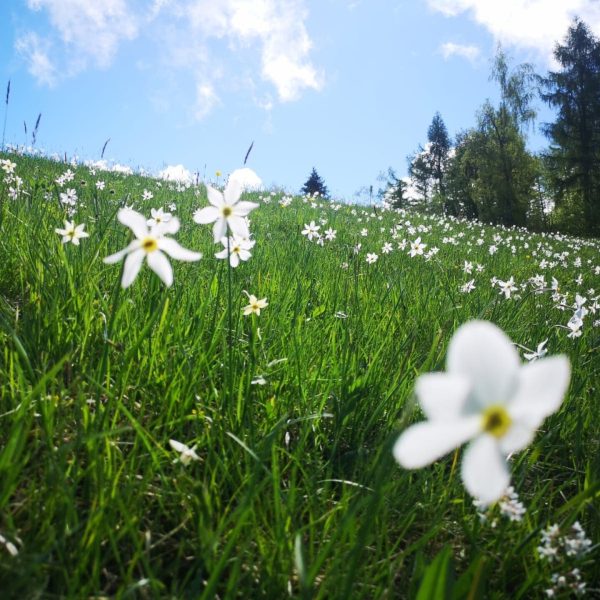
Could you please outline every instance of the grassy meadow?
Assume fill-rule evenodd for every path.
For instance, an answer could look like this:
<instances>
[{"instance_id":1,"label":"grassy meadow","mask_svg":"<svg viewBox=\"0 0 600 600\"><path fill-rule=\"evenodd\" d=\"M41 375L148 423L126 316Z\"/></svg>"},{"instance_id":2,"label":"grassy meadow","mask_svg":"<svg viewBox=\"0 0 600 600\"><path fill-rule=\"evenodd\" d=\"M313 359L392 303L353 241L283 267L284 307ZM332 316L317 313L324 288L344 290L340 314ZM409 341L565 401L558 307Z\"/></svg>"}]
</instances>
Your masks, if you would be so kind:
<instances>
[{"instance_id":1,"label":"grassy meadow","mask_svg":"<svg viewBox=\"0 0 600 600\"><path fill-rule=\"evenodd\" d=\"M186 186L11 153L0 157L17 165L0 170L0 598L334 598L503 599L600 596L600 441L600 242L552 234L541 235L386 208L343 204L267 192L243 195L260 206L249 215L253 246L250 259L233 268L213 255L224 247L213 242L212 226L194 223L193 212L208 205L205 186ZM545 340L548 355L567 354L573 372L561 410L546 419L527 449L510 456L511 481L518 498L486 508L476 506L460 480L461 449L427 467L409 472L397 464L391 451L401 431L424 418L414 395L418 375L445 369L447 345L458 327L475 318L497 324L518 347L522 361ZM131 206L146 217L159 207L179 217L182 227L173 237L184 247L204 254L198 262L171 261L175 282L167 288L145 263L130 288L120 288L123 263L105 264L102 259L128 246L132 233L116 219L122 206ZM77 245L60 240L65 219L84 225L89 235ZM269 303L259 314L243 315L250 294ZM187 461L168 440L195 448ZM312 240L302 233L311 222L320 229Z\"/></svg>"}]
</instances>

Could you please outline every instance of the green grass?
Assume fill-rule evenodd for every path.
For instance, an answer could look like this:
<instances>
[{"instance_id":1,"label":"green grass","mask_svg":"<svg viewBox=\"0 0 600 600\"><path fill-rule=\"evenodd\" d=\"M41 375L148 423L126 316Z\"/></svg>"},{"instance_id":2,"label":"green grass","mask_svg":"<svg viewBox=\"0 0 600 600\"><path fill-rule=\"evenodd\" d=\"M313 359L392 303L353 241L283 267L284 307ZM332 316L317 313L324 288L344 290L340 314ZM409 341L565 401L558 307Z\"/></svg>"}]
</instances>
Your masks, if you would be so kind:
<instances>
[{"instance_id":1,"label":"green grass","mask_svg":"<svg viewBox=\"0 0 600 600\"><path fill-rule=\"evenodd\" d=\"M599 242L541 235L366 207L312 205L297 197L284 209L274 197L251 212L251 229L256 243L251 260L232 271L231 353L228 344L228 266L215 258L211 227L193 223L193 210L207 204L204 187L176 191L151 179L74 168L76 179L62 188L54 182L68 165L24 156L4 155L17 163L16 174L24 180L18 198L12 199L0 172L0 534L17 545L17 557L0 545L0 591L3 598L435 598L543 598L552 574L566 568L539 559L540 531L555 522L566 527L577 519L595 544L600 540L600 389L600 327L592 327L599 314L587 315L581 338L569 339L565 327L573 311L557 309L549 291L536 295L529 285L518 299L505 300L490 283L491 276L523 283L536 274L557 278L571 305L577 292L593 303L590 287L600 295ZM481 521L460 480L460 451L420 471L402 471L390 451L401 430L421 417L412 390L420 373L444 369L447 344L458 326L473 318L492 320L515 342L531 349L547 337L550 354L568 354L573 370L569 391L561 410L546 421L531 447L512 458L512 481L528 511L519 523L494 514L498 524ZM204 252L200 263L173 262L175 284L167 290L145 265L131 288L120 290L120 265L104 265L102 258L126 246L130 232L115 219L119 206L132 203L143 214L174 202L183 226L175 237L184 247ZM81 203L74 217L91 235L78 246L63 244L55 231L66 218L58 196L67 187L76 188ZM306 222L325 218L338 237L321 247L299 234ZM592 595L600 589L600 562L594 549L578 565ZM440 252L428 261L397 249L398 242L418 237ZM194 446L201 459L183 467L168 442L172 438ZM242 317L246 291L270 302L259 317ZM484 265L484 272L463 273L464 260ZM477 289L465 295L458 288L473 277ZM391 255L379 251L386 240L395 242ZM366 264L366 252L380 254L376 264ZM142 201L143 189L153 191L154 199ZM541 271L541 259L558 263ZM106 181L105 191L95 190L98 179ZM402 224L394 241L389 228ZM498 253L488 254L497 235ZM263 375L266 385L251 383Z\"/></svg>"}]
</instances>

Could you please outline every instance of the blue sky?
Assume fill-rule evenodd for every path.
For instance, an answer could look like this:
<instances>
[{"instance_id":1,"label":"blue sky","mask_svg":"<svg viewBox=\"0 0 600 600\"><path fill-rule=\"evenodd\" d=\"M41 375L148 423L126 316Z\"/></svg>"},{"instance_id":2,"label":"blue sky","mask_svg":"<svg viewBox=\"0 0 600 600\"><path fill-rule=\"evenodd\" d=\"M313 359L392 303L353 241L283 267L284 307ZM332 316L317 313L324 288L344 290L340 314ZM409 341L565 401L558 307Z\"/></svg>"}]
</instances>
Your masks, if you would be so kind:
<instances>
[{"instance_id":1,"label":"blue sky","mask_svg":"<svg viewBox=\"0 0 600 600\"><path fill-rule=\"evenodd\" d=\"M0 7L0 88L2 96L10 77L11 89L6 140L24 144L23 121L31 128L38 114L42 113L37 145L48 151L98 160L105 139L111 138L104 158L156 172L168 165L180 164L211 179L216 169L226 173L240 166L251 140L255 145L247 164L266 182L297 192L315 166L334 195L352 200L360 188L379 185L376 176L390 166L405 175L407 157L426 141L426 131L436 110L440 112L451 135L474 124L476 112L486 98L496 98L495 85L487 80L496 44L501 41L515 63L529 61L543 74L550 66L553 43L563 37L574 14L581 16L597 34L600 30L600 7L591 0L245 0L2 0ZM545 140L538 134L529 143L534 149L545 145ZM540 121L552 119L551 113L540 104Z\"/></svg>"}]
</instances>

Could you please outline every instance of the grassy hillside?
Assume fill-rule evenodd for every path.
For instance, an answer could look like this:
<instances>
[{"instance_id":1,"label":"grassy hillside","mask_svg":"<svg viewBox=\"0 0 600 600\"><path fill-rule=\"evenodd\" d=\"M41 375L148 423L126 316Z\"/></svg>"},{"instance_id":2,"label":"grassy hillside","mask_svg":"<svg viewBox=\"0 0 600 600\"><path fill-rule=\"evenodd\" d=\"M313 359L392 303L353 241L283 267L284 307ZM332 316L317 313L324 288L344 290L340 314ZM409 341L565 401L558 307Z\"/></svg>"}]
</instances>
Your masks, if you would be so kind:
<instances>
[{"instance_id":1,"label":"grassy hillside","mask_svg":"<svg viewBox=\"0 0 600 600\"><path fill-rule=\"evenodd\" d=\"M23 156L3 155L0 167L0 589L4 598L288 598L507 598L570 597L570 586L586 582L590 595L600 594L599 538L600 441L600 244L596 241L530 233L379 208L332 204L326 201L264 193L244 196L260 206L250 214L252 257L233 269L213 255L224 247L214 243L211 226L195 224L192 214L208 204L205 186L187 188L135 175L124 175ZM510 456L512 483L525 512L510 498L486 510L476 506L460 480L461 449L423 469L405 471L395 461L391 450L401 431L424 418L413 393L419 374L444 370L448 344L459 326L473 319L489 320L507 333L522 356L545 340L549 355L567 354L573 374L561 409L546 420L527 449ZM175 283L167 288L145 263L131 287L120 288L123 263L105 264L102 259L126 247L133 235L116 217L125 204L148 217L160 207L181 219L181 229L173 237L185 248L204 253L200 262L171 261ZM61 242L65 219L85 226L79 245ZM269 303L259 314L243 315L250 294ZM182 460L169 439L194 447L197 456ZM311 221L333 240L301 234ZM538 550L562 544L553 560ZM573 320L578 303L582 325Z\"/></svg>"}]
</instances>

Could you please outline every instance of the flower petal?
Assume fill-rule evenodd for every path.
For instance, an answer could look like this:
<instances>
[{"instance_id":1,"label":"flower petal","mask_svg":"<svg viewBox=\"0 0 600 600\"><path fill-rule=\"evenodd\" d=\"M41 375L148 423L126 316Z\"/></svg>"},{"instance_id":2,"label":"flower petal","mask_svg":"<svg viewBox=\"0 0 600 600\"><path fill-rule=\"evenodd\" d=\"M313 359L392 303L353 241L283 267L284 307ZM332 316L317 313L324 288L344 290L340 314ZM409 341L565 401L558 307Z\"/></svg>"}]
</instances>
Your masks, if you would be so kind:
<instances>
[{"instance_id":1,"label":"flower petal","mask_svg":"<svg viewBox=\"0 0 600 600\"><path fill-rule=\"evenodd\" d=\"M456 419L461 413L468 396L470 386L468 380L462 376L443 373L429 373L420 376L416 381L415 390L421 407L426 416L431 420L441 420Z\"/></svg>"},{"instance_id":2,"label":"flower petal","mask_svg":"<svg viewBox=\"0 0 600 600\"><path fill-rule=\"evenodd\" d=\"M128 246L114 254L108 256L103 259L104 264L113 264L121 260L128 254L134 250L140 247L140 241L136 239L131 242Z\"/></svg>"},{"instance_id":3,"label":"flower petal","mask_svg":"<svg viewBox=\"0 0 600 600\"><path fill-rule=\"evenodd\" d=\"M239 216L246 217L250 212L256 208L258 208L259 204L247 201L242 201L235 204L234 209L234 215Z\"/></svg>"},{"instance_id":4,"label":"flower petal","mask_svg":"<svg viewBox=\"0 0 600 600\"><path fill-rule=\"evenodd\" d=\"M222 193L218 190L209 185L206 185L208 200L210 204L218 209L220 209L225 203Z\"/></svg>"},{"instance_id":5,"label":"flower petal","mask_svg":"<svg viewBox=\"0 0 600 600\"><path fill-rule=\"evenodd\" d=\"M208 224L213 222L220 218L221 214L220 210L213 206L209 206L196 211L193 216L194 223L203 224Z\"/></svg>"},{"instance_id":6,"label":"flower petal","mask_svg":"<svg viewBox=\"0 0 600 600\"><path fill-rule=\"evenodd\" d=\"M400 435L394 446L393 451L394 456L401 466L408 469L415 469L428 465L475 436L480 431L480 417L470 417L468 418L442 422L428 421L416 424L410 427Z\"/></svg>"},{"instance_id":7,"label":"flower petal","mask_svg":"<svg viewBox=\"0 0 600 600\"><path fill-rule=\"evenodd\" d=\"M160 250L156 250L156 251L149 253L147 257L149 267L156 273L167 287L171 287L173 280L173 272L170 264L167 258Z\"/></svg>"},{"instance_id":8,"label":"flower petal","mask_svg":"<svg viewBox=\"0 0 600 600\"><path fill-rule=\"evenodd\" d=\"M177 217L173 217L167 221L162 221L152 228L152 232L156 235L161 236L161 235L174 234L178 232L180 227L180 222Z\"/></svg>"},{"instance_id":9,"label":"flower petal","mask_svg":"<svg viewBox=\"0 0 600 600\"><path fill-rule=\"evenodd\" d=\"M227 230L227 222L224 218L220 218L215 221L213 228L213 232L214 242L217 243L223 237Z\"/></svg>"},{"instance_id":10,"label":"flower petal","mask_svg":"<svg viewBox=\"0 0 600 600\"><path fill-rule=\"evenodd\" d=\"M118 216L118 220L124 225L130 228L138 239L145 237L148 233L148 229L145 217L136 211L127 208L119 209Z\"/></svg>"},{"instance_id":11,"label":"flower petal","mask_svg":"<svg viewBox=\"0 0 600 600\"><path fill-rule=\"evenodd\" d=\"M241 195L242 191L242 182L237 178L230 176L227 184L224 191L224 199L226 204L231 206L237 203Z\"/></svg>"},{"instance_id":12,"label":"flower petal","mask_svg":"<svg viewBox=\"0 0 600 600\"><path fill-rule=\"evenodd\" d=\"M530 444L535 436L536 430L527 423L514 419L513 415L510 416L513 417L513 421L506 434L499 439L499 442L501 450L505 455L522 450Z\"/></svg>"},{"instance_id":13,"label":"flower petal","mask_svg":"<svg viewBox=\"0 0 600 600\"><path fill-rule=\"evenodd\" d=\"M231 216L227 221L233 233L238 236L244 238L249 237L250 233L249 232L248 226L244 218L236 216Z\"/></svg>"},{"instance_id":14,"label":"flower petal","mask_svg":"<svg viewBox=\"0 0 600 600\"><path fill-rule=\"evenodd\" d=\"M232 253L230 256L230 264L232 268L236 268L239 264L239 255L236 253Z\"/></svg>"},{"instance_id":15,"label":"flower petal","mask_svg":"<svg viewBox=\"0 0 600 600\"><path fill-rule=\"evenodd\" d=\"M567 356L558 355L537 360L522 367L519 372L518 387L510 405L510 412L513 418L527 422L531 428L538 428L545 418L559 409L569 384L570 374L570 365Z\"/></svg>"},{"instance_id":16,"label":"flower petal","mask_svg":"<svg viewBox=\"0 0 600 600\"><path fill-rule=\"evenodd\" d=\"M145 253L143 249L139 248L131 252L130 252L125 260L121 284L123 288L129 287L135 279L142 265Z\"/></svg>"},{"instance_id":17,"label":"flower petal","mask_svg":"<svg viewBox=\"0 0 600 600\"><path fill-rule=\"evenodd\" d=\"M165 252L172 258L183 261L198 261L202 256L202 254L198 252L192 251L181 246L176 240L170 238L162 237L158 239L158 247Z\"/></svg>"},{"instance_id":18,"label":"flower petal","mask_svg":"<svg viewBox=\"0 0 600 600\"><path fill-rule=\"evenodd\" d=\"M465 487L470 494L486 504L490 504L501 498L505 492L510 482L510 476L505 459L495 438L488 434L482 434L473 441L467 448L464 454L461 471Z\"/></svg>"},{"instance_id":19,"label":"flower petal","mask_svg":"<svg viewBox=\"0 0 600 600\"><path fill-rule=\"evenodd\" d=\"M472 390L468 411L477 411L494 404L504 405L512 396L516 387L520 363L518 353L505 333L493 324L483 321L472 321L458 328L450 343L447 358L447 371L454 375L462 375L471 382Z\"/></svg>"}]
</instances>

